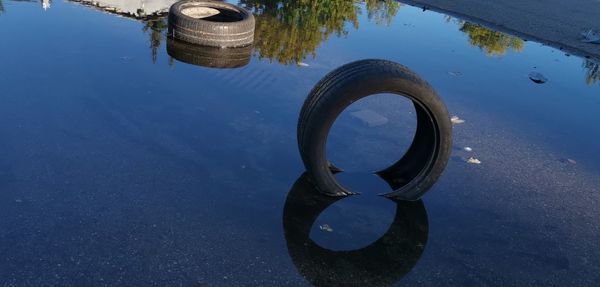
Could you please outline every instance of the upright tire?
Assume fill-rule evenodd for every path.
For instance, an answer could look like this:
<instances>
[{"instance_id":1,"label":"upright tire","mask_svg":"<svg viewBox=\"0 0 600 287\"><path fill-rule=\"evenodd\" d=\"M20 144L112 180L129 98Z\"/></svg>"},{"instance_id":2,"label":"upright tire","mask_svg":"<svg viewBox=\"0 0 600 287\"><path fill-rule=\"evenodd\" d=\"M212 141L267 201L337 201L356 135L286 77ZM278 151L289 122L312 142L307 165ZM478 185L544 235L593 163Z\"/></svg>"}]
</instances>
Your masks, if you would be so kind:
<instances>
[{"instance_id":1,"label":"upright tire","mask_svg":"<svg viewBox=\"0 0 600 287\"><path fill-rule=\"evenodd\" d=\"M183 0L172 5L169 12L168 21L168 34L173 38L186 42L199 45L215 47L244 47L252 44L254 40L255 19L251 13L240 7L227 3L219 1L195 0Z\"/></svg>"},{"instance_id":2,"label":"upright tire","mask_svg":"<svg viewBox=\"0 0 600 287\"><path fill-rule=\"evenodd\" d=\"M444 171L451 153L452 135L452 125L445 105L430 86L416 74L400 64L384 60L362 60L345 65L331 72L314 87L303 105L298 124L298 142L301 156L307 171L318 190L324 194L332 196L346 196L354 193L340 185L331 171L333 166L326 158L326 143L329 132L336 119L348 106L362 98L375 94L388 93L406 97L413 102L417 116L417 127L412 144L404 156L390 167L376 173L388 182L395 191L383 195L403 200L418 200L436 181Z\"/></svg>"}]
</instances>

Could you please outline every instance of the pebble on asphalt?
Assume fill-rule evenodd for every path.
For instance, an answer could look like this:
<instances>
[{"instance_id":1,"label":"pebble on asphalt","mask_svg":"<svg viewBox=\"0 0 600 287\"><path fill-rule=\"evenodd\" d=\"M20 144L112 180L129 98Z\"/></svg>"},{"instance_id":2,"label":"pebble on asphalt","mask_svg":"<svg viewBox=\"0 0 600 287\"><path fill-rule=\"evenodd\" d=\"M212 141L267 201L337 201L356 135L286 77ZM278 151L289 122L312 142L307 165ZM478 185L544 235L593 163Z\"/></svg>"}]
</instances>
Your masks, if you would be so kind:
<instances>
[{"instance_id":1,"label":"pebble on asphalt","mask_svg":"<svg viewBox=\"0 0 600 287\"><path fill-rule=\"evenodd\" d=\"M600 44L600 31L590 30L592 29L585 31L582 33L583 39L582 41L586 43Z\"/></svg>"}]
</instances>

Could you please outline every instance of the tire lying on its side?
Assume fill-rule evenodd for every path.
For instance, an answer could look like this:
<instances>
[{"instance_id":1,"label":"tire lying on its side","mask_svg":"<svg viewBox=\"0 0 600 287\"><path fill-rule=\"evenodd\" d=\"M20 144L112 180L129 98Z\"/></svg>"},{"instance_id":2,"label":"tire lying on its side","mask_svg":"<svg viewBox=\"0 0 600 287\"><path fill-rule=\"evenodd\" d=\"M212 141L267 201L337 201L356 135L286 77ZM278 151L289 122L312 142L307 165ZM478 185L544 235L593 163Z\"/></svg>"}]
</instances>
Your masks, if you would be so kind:
<instances>
[{"instance_id":1,"label":"tire lying on its side","mask_svg":"<svg viewBox=\"0 0 600 287\"><path fill-rule=\"evenodd\" d=\"M167 51L168 55L181 62L198 66L213 68L239 68L248 65L250 61L252 52L252 46L248 46L236 48L222 48L201 46L185 43L174 39L168 38L167 41Z\"/></svg>"},{"instance_id":2,"label":"tire lying on its side","mask_svg":"<svg viewBox=\"0 0 600 287\"><path fill-rule=\"evenodd\" d=\"M183 0L172 5L169 11L168 22L168 34L172 37L182 41L199 45L215 47L241 47L251 45L254 40L254 36L255 20L253 15L244 9L235 5L219 1L193 0Z\"/></svg>"},{"instance_id":3,"label":"tire lying on its side","mask_svg":"<svg viewBox=\"0 0 600 287\"><path fill-rule=\"evenodd\" d=\"M330 73L315 86L305 101L300 114L297 133L299 148L306 170L319 192L332 196L343 196L354 194L338 183L332 171L339 171L326 159L326 143L329 132L337 117L351 104L367 96L388 93L406 97L413 102L417 116L417 128L412 144L404 156L390 167L376 173L389 183L395 191L383 195L402 200L417 200L434 184L444 171L450 156L452 140L452 125L445 105L430 86L416 74L400 64L384 60L362 60L342 66Z\"/></svg>"}]
</instances>

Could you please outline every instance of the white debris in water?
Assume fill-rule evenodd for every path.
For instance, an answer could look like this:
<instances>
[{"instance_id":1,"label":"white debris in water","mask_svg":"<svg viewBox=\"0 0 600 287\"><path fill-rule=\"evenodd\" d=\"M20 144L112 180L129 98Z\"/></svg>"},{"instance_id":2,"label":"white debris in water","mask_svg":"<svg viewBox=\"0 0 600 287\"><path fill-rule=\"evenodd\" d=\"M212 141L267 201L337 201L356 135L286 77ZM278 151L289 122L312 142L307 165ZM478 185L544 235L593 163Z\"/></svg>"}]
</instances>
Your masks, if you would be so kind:
<instances>
[{"instance_id":1,"label":"white debris in water","mask_svg":"<svg viewBox=\"0 0 600 287\"><path fill-rule=\"evenodd\" d=\"M478 159L472 157L468 159L467 162L471 164L480 165L482 162Z\"/></svg>"},{"instance_id":2,"label":"white debris in water","mask_svg":"<svg viewBox=\"0 0 600 287\"><path fill-rule=\"evenodd\" d=\"M149 0L135 1L113 0L82 0L79 2L86 4L96 6L105 10L119 13L128 14L136 17L140 17L159 14L168 12L171 5L178 1L176 0Z\"/></svg>"},{"instance_id":3,"label":"white debris in water","mask_svg":"<svg viewBox=\"0 0 600 287\"><path fill-rule=\"evenodd\" d=\"M382 115L372 110L368 109L364 109L364 110L357 111L351 113L352 116L362 121L370 127L382 126L388 123L389 119Z\"/></svg>"},{"instance_id":4,"label":"white debris in water","mask_svg":"<svg viewBox=\"0 0 600 287\"><path fill-rule=\"evenodd\" d=\"M448 72L448 74L455 77L462 76L462 73L457 71L450 71L452 72Z\"/></svg>"},{"instance_id":5,"label":"white debris in water","mask_svg":"<svg viewBox=\"0 0 600 287\"><path fill-rule=\"evenodd\" d=\"M319 227L321 231L329 232L333 232L333 229L327 224L322 224L324 225L320 225Z\"/></svg>"},{"instance_id":6,"label":"white debris in water","mask_svg":"<svg viewBox=\"0 0 600 287\"><path fill-rule=\"evenodd\" d=\"M48 0L42 0L42 8L45 10L49 9L51 5L50 1Z\"/></svg>"},{"instance_id":7,"label":"white debris in water","mask_svg":"<svg viewBox=\"0 0 600 287\"><path fill-rule=\"evenodd\" d=\"M460 119L458 116L454 116L450 118L452 119L451 120L452 124L460 124L465 123L465 120Z\"/></svg>"},{"instance_id":8,"label":"white debris in water","mask_svg":"<svg viewBox=\"0 0 600 287\"><path fill-rule=\"evenodd\" d=\"M464 150L468 152L472 152L474 150L470 147L464 147Z\"/></svg>"},{"instance_id":9,"label":"white debris in water","mask_svg":"<svg viewBox=\"0 0 600 287\"><path fill-rule=\"evenodd\" d=\"M310 65L306 63L302 62L298 62L297 65L303 67L309 67Z\"/></svg>"},{"instance_id":10,"label":"white debris in water","mask_svg":"<svg viewBox=\"0 0 600 287\"><path fill-rule=\"evenodd\" d=\"M576 161L572 159L567 159L567 162L571 164L577 164L577 161Z\"/></svg>"},{"instance_id":11,"label":"white debris in water","mask_svg":"<svg viewBox=\"0 0 600 287\"><path fill-rule=\"evenodd\" d=\"M591 30L585 31L582 34L582 35L584 39L582 41L586 43L600 44L600 31L596 31L589 29Z\"/></svg>"}]
</instances>

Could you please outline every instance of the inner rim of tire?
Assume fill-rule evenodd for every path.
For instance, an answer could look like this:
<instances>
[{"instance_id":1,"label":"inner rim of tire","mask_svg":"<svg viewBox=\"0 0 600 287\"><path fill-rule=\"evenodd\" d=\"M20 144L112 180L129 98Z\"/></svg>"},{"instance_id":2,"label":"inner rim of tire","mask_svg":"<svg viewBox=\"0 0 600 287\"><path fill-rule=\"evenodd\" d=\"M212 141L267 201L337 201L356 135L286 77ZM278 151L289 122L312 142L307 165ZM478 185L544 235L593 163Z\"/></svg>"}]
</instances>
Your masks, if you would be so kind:
<instances>
[{"instance_id":1,"label":"inner rim of tire","mask_svg":"<svg viewBox=\"0 0 600 287\"><path fill-rule=\"evenodd\" d=\"M412 188L411 184L423 180L429 173L437 156L439 140L438 130L433 117L427 108L420 102L412 96L396 91L386 91L390 93L405 97L412 101L417 115L417 128L412 143L402 158L389 167L383 170L374 172L387 182L394 191L383 195L399 194L407 188ZM334 176L330 171L326 179L342 190L349 192ZM327 165L329 162L325 157L322 165Z\"/></svg>"},{"instance_id":2,"label":"inner rim of tire","mask_svg":"<svg viewBox=\"0 0 600 287\"><path fill-rule=\"evenodd\" d=\"M232 8L226 7L218 7L214 6L210 7L205 5L191 3L190 5L184 5L180 11L183 15L196 19L200 19L205 21L216 22L236 22L240 21L244 19L242 12Z\"/></svg>"},{"instance_id":3,"label":"inner rim of tire","mask_svg":"<svg viewBox=\"0 0 600 287\"><path fill-rule=\"evenodd\" d=\"M181 10L181 13L189 17L197 19L201 19L211 17L220 14L220 10L208 7L198 6L194 6L192 7L187 7Z\"/></svg>"},{"instance_id":4,"label":"inner rim of tire","mask_svg":"<svg viewBox=\"0 0 600 287\"><path fill-rule=\"evenodd\" d=\"M414 140L417 124L416 110L410 98L393 93L374 93L353 101L338 114L327 134L326 151L327 159L345 172L367 174L371 174L389 167L405 155Z\"/></svg>"}]
</instances>

